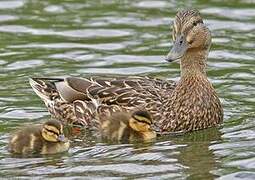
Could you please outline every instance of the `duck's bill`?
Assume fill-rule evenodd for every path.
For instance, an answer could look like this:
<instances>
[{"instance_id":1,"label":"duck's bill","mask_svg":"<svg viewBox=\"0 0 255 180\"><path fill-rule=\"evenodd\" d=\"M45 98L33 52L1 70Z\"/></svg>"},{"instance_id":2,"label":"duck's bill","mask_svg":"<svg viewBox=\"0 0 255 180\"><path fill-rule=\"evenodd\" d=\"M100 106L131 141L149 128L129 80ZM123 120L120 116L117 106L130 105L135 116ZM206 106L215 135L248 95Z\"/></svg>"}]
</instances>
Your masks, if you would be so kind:
<instances>
[{"instance_id":1,"label":"duck's bill","mask_svg":"<svg viewBox=\"0 0 255 180\"><path fill-rule=\"evenodd\" d=\"M61 135L58 136L58 140L61 142L66 142L66 140L65 136L61 134Z\"/></svg>"},{"instance_id":2,"label":"duck's bill","mask_svg":"<svg viewBox=\"0 0 255 180\"><path fill-rule=\"evenodd\" d=\"M184 55L188 47L188 45L186 39L182 36L178 36L180 37L177 37L175 42L174 43L172 48L168 54L167 55L165 59L167 60L165 61L171 62L181 59Z\"/></svg>"}]
</instances>

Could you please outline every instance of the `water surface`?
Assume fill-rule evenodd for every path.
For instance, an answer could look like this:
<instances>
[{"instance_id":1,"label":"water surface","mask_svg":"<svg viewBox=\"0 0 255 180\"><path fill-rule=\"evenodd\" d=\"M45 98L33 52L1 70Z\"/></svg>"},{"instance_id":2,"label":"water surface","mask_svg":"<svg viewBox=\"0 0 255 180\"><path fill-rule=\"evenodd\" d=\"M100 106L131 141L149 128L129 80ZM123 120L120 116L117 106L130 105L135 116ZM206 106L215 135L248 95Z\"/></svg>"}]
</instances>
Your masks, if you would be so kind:
<instances>
[{"instance_id":1,"label":"water surface","mask_svg":"<svg viewBox=\"0 0 255 180\"><path fill-rule=\"evenodd\" d=\"M251 0L235 1L205 1L197 0L186 2L161 0L157 1L124 1L112 0L76 1L64 0L60 1L48 0L14 0L12 1L0 1L0 109L0 176L8 178L18 177L29 178L49 178L62 179L66 178L81 179L85 178L94 179L104 178L113 179L131 178L144 179L168 179L172 178L181 179L211 179L215 178L226 179L255 179L255 51L255 2ZM29 158L23 158L12 156L6 149L7 141L11 131L22 125L32 123L39 123L49 118L49 114L41 101L33 92L28 83L28 78L34 76L57 77L71 75L84 77L94 74L135 75L147 75L167 79L179 80L179 63L164 63L164 58L171 45L170 25L178 8L192 7L199 9L205 18L205 22L212 31L213 43L208 61L208 75L219 95L224 106L224 122L221 127L190 133L183 136L161 138L152 143L114 144L103 143L87 135L72 138L72 147L68 153L51 156L40 156Z\"/></svg>"}]
</instances>

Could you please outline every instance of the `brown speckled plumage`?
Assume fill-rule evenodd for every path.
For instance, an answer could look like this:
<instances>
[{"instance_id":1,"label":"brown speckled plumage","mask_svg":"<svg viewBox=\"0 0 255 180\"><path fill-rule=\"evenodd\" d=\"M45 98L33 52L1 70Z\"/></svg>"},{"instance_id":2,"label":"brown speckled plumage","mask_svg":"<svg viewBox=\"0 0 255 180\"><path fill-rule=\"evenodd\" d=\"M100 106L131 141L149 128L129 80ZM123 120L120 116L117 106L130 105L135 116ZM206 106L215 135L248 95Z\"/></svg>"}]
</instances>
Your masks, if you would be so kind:
<instances>
[{"instance_id":1,"label":"brown speckled plumage","mask_svg":"<svg viewBox=\"0 0 255 180\"><path fill-rule=\"evenodd\" d=\"M110 114L121 111L131 111L137 108L144 108L150 112L156 125L161 129L161 133L167 132L184 132L212 127L222 122L223 118L223 110L219 99L213 87L209 81L206 74L206 62L211 42L211 35L209 30L203 23L202 18L197 10L184 10L177 13L173 26L173 37L174 43L173 48L167 56L168 61L180 59L181 79L177 82L146 77L117 77L103 78L99 77L83 78L76 78L72 77L60 79L35 78L30 79L30 83L35 91L44 101L52 115L59 119L63 119L67 122L78 123L82 124L87 127L95 126L98 122L98 116Z\"/></svg>"}]
</instances>

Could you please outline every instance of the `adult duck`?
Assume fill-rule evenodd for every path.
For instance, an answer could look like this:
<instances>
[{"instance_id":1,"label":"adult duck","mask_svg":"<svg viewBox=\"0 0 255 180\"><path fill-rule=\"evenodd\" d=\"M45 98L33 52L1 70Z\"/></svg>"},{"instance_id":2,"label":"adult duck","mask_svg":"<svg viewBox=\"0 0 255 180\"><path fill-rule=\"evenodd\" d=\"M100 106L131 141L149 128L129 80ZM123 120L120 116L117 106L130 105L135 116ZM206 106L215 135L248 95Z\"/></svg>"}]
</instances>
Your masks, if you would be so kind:
<instances>
[{"instance_id":1,"label":"adult duck","mask_svg":"<svg viewBox=\"0 0 255 180\"><path fill-rule=\"evenodd\" d=\"M173 47L165 59L170 62L180 60L181 79L177 82L146 77L116 77L104 78L100 77L80 78L73 77L61 78L31 78L30 83L36 94L40 96L48 108L50 113L56 118L71 123L78 123L88 127L93 126L97 121L99 115L108 115L117 111L131 111L138 108L143 108L150 112L155 123L154 124L159 128L161 133L176 132L185 132L202 129L215 126L222 122L223 118L223 111L221 103L212 85L208 79L206 73L206 62L211 43L211 33L204 23L200 14L197 10L182 10L177 13L173 25Z\"/></svg>"}]
</instances>

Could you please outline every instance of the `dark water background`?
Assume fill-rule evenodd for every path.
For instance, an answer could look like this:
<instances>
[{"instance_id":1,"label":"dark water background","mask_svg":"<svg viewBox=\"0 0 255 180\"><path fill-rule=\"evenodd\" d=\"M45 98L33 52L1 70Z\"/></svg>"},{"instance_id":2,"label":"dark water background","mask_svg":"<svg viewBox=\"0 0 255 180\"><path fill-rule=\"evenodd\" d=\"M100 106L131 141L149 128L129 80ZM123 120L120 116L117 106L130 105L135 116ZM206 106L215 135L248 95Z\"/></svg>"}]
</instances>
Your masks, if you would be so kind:
<instances>
[{"instance_id":1,"label":"dark water background","mask_svg":"<svg viewBox=\"0 0 255 180\"><path fill-rule=\"evenodd\" d=\"M0 1L0 154L0 176L8 178L18 177L29 178L46 178L65 179L61 176L76 179L99 179L103 177L110 179L134 178L141 179L168 179L172 178L181 179L211 179L215 178L226 179L255 179L255 40L255 1L251 0L214 0L210 1L200 0L193 1L157 0L152 1L104 0L83 1L79 0L21 0L9 1ZM70 75L85 76L93 74L146 75L177 80L180 74L178 63L168 64L163 59L171 45L170 25L178 8L194 7L200 10L213 34L213 42L208 62L208 74L223 102L225 114L223 125L219 128L210 129L192 133L177 137L167 137L160 139L153 143L115 144L108 144L97 141L89 136L72 138L72 147L69 152L61 155L27 158L12 157L5 148L11 131L22 125L32 123L39 123L49 118L49 114L41 100L32 92L27 79L33 76L44 76L53 77Z\"/></svg>"}]
</instances>

